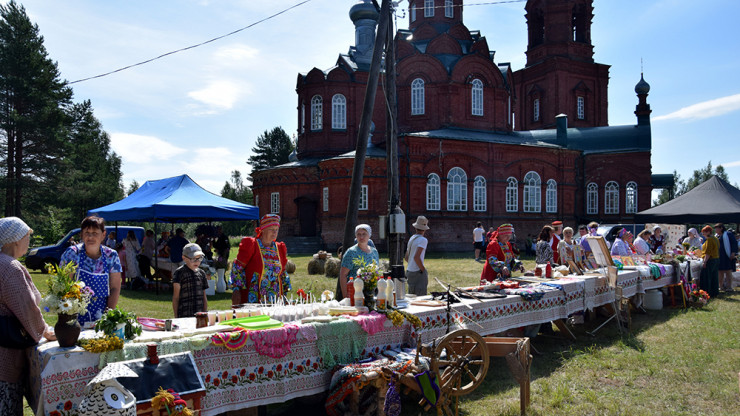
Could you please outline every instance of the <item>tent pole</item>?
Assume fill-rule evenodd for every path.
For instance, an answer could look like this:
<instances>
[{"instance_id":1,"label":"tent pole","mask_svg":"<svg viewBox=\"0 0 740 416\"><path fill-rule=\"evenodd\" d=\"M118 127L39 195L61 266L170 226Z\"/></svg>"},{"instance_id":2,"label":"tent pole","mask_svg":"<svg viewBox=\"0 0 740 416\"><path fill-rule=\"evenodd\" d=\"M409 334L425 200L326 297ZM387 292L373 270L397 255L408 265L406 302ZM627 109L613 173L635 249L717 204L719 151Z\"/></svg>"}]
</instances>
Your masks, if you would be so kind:
<instances>
[{"instance_id":1,"label":"tent pole","mask_svg":"<svg viewBox=\"0 0 740 416\"><path fill-rule=\"evenodd\" d=\"M155 275L157 274L158 270L158 252L156 242L156 235L158 235L157 231L157 221L155 216L154 221L154 228L155 246L154 257L155 261L154 265L155 269ZM156 295L159 295L159 280L155 278L156 286ZM161 275L160 278L161 280Z\"/></svg>"}]
</instances>

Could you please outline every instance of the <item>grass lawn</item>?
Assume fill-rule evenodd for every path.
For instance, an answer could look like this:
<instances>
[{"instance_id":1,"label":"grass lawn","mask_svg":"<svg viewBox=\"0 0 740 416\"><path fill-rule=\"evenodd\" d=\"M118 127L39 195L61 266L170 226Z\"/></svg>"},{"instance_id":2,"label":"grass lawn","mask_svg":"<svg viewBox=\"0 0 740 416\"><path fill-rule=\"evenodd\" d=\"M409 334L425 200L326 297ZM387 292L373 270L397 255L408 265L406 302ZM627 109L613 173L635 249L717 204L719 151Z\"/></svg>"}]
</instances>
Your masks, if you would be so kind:
<instances>
[{"instance_id":1,"label":"grass lawn","mask_svg":"<svg viewBox=\"0 0 740 416\"><path fill-rule=\"evenodd\" d=\"M665 309L634 316L630 335L620 335L615 325L607 325L593 338L584 332L598 325L600 320L575 326L576 343L561 338L540 336L532 343L543 355L535 356L531 370L532 378L530 415L740 415L740 395L738 391L738 374L740 366L740 290L733 294L721 295L702 310ZM493 360L485 381L475 392L461 399L460 415L519 415L518 388L503 358ZM456 285L469 285L478 283L482 264L472 260L472 253L430 254L426 262L431 275ZM171 292L159 293L124 290L119 304L125 309L135 311L139 316L172 317ZM291 257L298 267L292 279L293 289L303 288L318 293L326 289L334 290L337 280L318 276L308 276L306 270L310 256ZM302 401L296 405L270 408L270 414L322 414L323 404ZM209 298L209 309L227 309L230 305L230 292ZM405 399L403 415L425 414L413 400ZM32 273L36 285L43 292L46 288L44 275ZM45 317L51 325L56 321L56 315ZM430 290L442 290L439 286L430 282ZM24 415L32 415L26 406Z\"/></svg>"}]
</instances>

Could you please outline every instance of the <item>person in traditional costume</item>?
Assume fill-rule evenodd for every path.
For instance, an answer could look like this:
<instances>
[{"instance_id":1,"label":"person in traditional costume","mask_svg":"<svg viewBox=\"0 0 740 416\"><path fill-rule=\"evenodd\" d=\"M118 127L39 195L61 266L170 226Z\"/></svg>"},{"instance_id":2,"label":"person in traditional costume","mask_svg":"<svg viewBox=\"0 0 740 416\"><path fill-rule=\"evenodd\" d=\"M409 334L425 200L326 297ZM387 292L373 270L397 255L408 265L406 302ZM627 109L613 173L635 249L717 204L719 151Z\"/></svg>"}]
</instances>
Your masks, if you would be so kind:
<instances>
[{"instance_id":1,"label":"person in traditional costume","mask_svg":"<svg viewBox=\"0 0 740 416\"><path fill-rule=\"evenodd\" d=\"M291 290L290 278L286 271L287 255L287 248L284 242L276 242L280 224L280 216L276 214L267 214L260 219L260 227L256 227L256 237L244 237L240 243L237 256L232 265L230 278L233 291L232 296L232 304L236 305L247 303L274 302L283 297Z\"/></svg>"},{"instance_id":2,"label":"person in traditional costume","mask_svg":"<svg viewBox=\"0 0 740 416\"><path fill-rule=\"evenodd\" d=\"M554 263L559 265L560 261L560 255L558 249L559 244L562 239L561 237L561 233L563 229L563 225L562 221L553 221L551 224L552 230L550 243L553 254Z\"/></svg>"},{"instance_id":3,"label":"person in traditional costume","mask_svg":"<svg viewBox=\"0 0 740 416\"><path fill-rule=\"evenodd\" d=\"M511 276L511 271L522 267L516 258L515 252L510 241L514 231L513 225L507 223L499 226L497 230L493 233L492 237L488 244L486 251L486 262L481 275L481 280L485 280L491 282L497 279L504 279Z\"/></svg>"}]
</instances>

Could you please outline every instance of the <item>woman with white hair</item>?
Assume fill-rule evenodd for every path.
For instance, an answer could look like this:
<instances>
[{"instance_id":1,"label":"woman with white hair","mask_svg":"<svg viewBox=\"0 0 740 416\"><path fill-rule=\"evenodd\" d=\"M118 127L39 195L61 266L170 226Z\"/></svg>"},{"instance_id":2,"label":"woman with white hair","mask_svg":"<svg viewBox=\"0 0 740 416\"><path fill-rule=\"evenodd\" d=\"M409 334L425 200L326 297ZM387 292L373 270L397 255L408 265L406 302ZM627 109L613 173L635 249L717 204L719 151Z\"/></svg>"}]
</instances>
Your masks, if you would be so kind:
<instances>
[{"instance_id":1,"label":"woman with white hair","mask_svg":"<svg viewBox=\"0 0 740 416\"><path fill-rule=\"evenodd\" d=\"M701 248L703 244L703 240L699 234L696 228L690 228L688 231L688 236L681 242L684 244L688 244L688 248L694 247L694 249Z\"/></svg>"},{"instance_id":2,"label":"woman with white hair","mask_svg":"<svg viewBox=\"0 0 740 416\"><path fill-rule=\"evenodd\" d=\"M52 328L45 323L38 304L41 300L40 293L34 284L28 271L17 259L26 254L29 247L32 230L18 217L8 217L0 219L0 319L13 322L7 326L21 326L33 340L38 342L42 336L50 340L56 339ZM19 416L23 414L24 379L29 372L26 349L9 343L6 333L0 337L0 386L0 415Z\"/></svg>"},{"instance_id":3,"label":"woman with white hair","mask_svg":"<svg viewBox=\"0 0 740 416\"><path fill-rule=\"evenodd\" d=\"M343 253L339 278L338 281L336 298L340 300L348 296L347 287L348 277L355 277L360 266L356 263L364 262L366 264L371 264L374 260L379 266L380 262L378 251L368 243L371 237L372 233L371 227L367 224L361 224L355 227L355 235L357 243Z\"/></svg>"}]
</instances>

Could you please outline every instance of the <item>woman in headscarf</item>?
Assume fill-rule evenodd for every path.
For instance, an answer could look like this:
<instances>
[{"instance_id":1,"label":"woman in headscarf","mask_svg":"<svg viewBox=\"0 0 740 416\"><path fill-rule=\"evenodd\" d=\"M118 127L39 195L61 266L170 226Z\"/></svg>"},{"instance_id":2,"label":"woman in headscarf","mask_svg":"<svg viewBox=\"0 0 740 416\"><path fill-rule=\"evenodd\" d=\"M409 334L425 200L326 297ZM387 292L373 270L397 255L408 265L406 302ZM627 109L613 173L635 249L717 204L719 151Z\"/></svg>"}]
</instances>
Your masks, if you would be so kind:
<instances>
[{"instance_id":1,"label":"woman in headscarf","mask_svg":"<svg viewBox=\"0 0 740 416\"><path fill-rule=\"evenodd\" d=\"M624 256L631 256L632 252L630 248L629 242L631 233L624 228L622 228L618 233L612 246L610 251L611 255Z\"/></svg>"},{"instance_id":2,"label":"woman in headscarf","mask_svg":"<svg viewBox=\"0 0 740 416\"><path fill-rule=\"evenodd\" d=\"M348 296L347 287L347 282L349 277L355 277L360 266L356 263L361 262L369 265L374 261L380 266L380 261L378 251L373 247L368 244L372 234L372 228L367 224L361 224L356 226L355 235L357 243L343 253L342 258L339 278L337 284L337 291L336 296L338 301Z\"/></svg>"},{"instance_id":3,"label":"woman in headscarf","mask_svg":"<svg viewBox=\"0 0 740 416\"><path fill-rule=\"evenodd\" d=\"M661 227L657 225L653 227L653 234L650 238L650 243L651 251L656 254L664 253L665 249L665 243L666 243L664 235L663 236Z\"/></svg>"},{"instance_id":4,"label":"woman in headscarf","mask_svg":"<svg viewBox=\"0 0 740 416\"><path fill-rule=\"evenodd\" d=\"M497 230L493 232L486 248L486 262L481 275L481 280L485 280L492 282L496 279L502 279L507 278L511 275L511 271L515 266L516 256L510 240L514 232L514 226L507 223L499 226Z\"/></svg>"},{"instance_id":5,"label":"woman in headscarf","mask_svg":"<svg viewBox=\"0 0 740 416\"><path fill-rule=\"evenodd\" d=\"M244 237L240 243L238 253L231 270L232 304L236 305L245 303L274 302L285 295L291 288L290 278L286 271L287 255L287 248L284 242L276 242L280 224L280 216L276 214L267 214L260 219L260 227L256 227L256 237Z\"/></svg>"},{"instance_id":6,"label":"woman in headscarf","mask_svg":"<svg viewBox=\"0 0 740 416\"><path fill-rule=\"evenodd\" d=\"M41 296L28 271L17 259L26 254L29 246L32 230L18 217L7 217L0 219L0 312L4 319L14 317L31 337L38 342L42 336L50 340L56 339L52 328L46 324L38 305L41 300ZM24 379L29 373L26 349L5 347L0 341L0 415L21 416L23 412Z\"/></svg>"},{"instance_id":7,"label":"woman in headscarf","mask_svg":"<svg viewBox=\"0 0 740 416\"><path fill-rule=\"evenodd\" d=\"M703 244L703 240L700 236L696 228L691 227L688 231L688 235L681 243L685 245L688 244L688 250L692 247L697 248L701 248Z\"/></svg>"}]
</instances>

